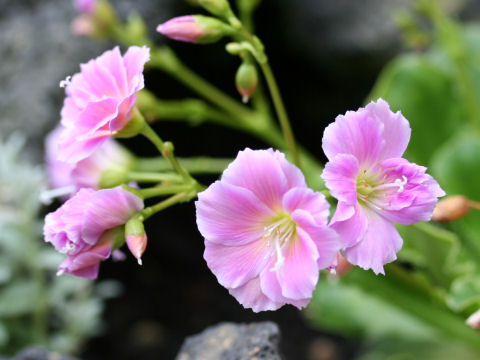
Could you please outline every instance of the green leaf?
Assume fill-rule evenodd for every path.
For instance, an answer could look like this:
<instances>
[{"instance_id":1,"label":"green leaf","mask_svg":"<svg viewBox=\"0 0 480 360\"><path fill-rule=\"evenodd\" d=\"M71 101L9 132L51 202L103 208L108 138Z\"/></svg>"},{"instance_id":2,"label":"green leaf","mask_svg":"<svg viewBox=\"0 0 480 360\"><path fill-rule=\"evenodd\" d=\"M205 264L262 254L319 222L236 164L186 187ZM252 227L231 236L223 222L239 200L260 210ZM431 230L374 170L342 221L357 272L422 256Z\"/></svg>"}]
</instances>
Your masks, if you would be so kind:
<instances>
[{"instance_id":1,"label":"green leaf","mask_svg":"<svg viewBox=\"0 0 480 360\"><path fill-rule=\"evenodd\" d=\"M457 236L453 233L435 226L429 223L422 222L411 226L396 225L404 241L403 247L399 254L399 258L411 261L417 266L425 268L430 276L437 285L442 285L447 288L461 269L457 267L456 260L460 250L460 244Z\"/></svg>"},{"instance_id":2,"label":"green leaf","mask_svg":"<svg viewBox=\"0 0 480 360\"><path fill-rule=\"evenodd\" d=\"M35 282L27 280L21 282L17 280L17 282L9 285L8 287L4 288L0 291L0 317L9 317L23 315L31 312L35 307L35 299L37 298L38 286Z\"/></svg>"},{"instance_id":3,"label":"green leaf","mask_svg":"<svg viewBox=\"0 0 480 360\"><path fill-rule=\"evenodd\" d=\"M307 317L313 325L318 328L349 336L377 339L388 337L406 339L427 339L435 336L431 328L402 310L395 307L379 298L369 294L352 284L347 284L338 279L331 279L325 278L320 281L310 304L305 313Z\"/></svg>"},{"instance_id":4,"label":"green leaf","mask_svg":"<svg viewBox=\"0 0 480 360\"><path fill-rule=\"evenodd\" d=\"M462 311L470 307L472 311L477 310L480 306L480 277L479 273L474 275L468 275L457 279L453 282L450 293L447 299L449 306L453 309L457 311Z\"/></svg>"},{"instance_id":5,"label":"green leaf","mask_svg":"<svg viewBox=\"0 0 480 360\"><path fill-rule=\"evenodd\" d=\"M405 117L410 121L412 132L411 140L405 156L410 160L422 164L428 164L432 155L441 144L446 141L461 123L462 105L456 94L454 82L448 71L444 70L434 58L434 55L414 54L408 54L396 58L382 71L368 99L375 100L381 97L389 103L393 111L400 110Z\"/></svg>"}]
</instances>

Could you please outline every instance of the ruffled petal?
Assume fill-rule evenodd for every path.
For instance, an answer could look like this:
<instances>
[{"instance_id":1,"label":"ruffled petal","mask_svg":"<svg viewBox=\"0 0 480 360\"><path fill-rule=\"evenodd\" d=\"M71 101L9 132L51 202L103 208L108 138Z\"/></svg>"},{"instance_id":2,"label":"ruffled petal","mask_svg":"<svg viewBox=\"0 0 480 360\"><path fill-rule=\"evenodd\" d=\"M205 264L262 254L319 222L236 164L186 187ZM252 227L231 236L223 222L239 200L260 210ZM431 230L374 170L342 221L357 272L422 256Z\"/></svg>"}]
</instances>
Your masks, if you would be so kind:
<instances>
[{"instance_id":1,"label":"ruffled petal","mask_svg":"<svg viewBox=\"0 0 480 360\"><path fill-rule=\"evenodd\" d=\"M300 209L307 211L315 220L320 225L326 225L330 214L329 210L330 206L323 194L315 192L309 188L305 187L297 187L288 191L283 198L283 207L286 212L290 213L294 213L295 210Z\"/></svg>"},{"instance_id":2,"label":"ruffled petal","mask_svg":"<svg viewBox=\"0 0 480 360\"><path fill-rule=\"evenodd\" d=\"M317 260L319 256L317 248L315 244L307 233L302 229L297 227L297 239L288 244L284 252L284 265L276 270L278 280L284 297L295 300L300 299L311 298L316 285L318 281L319 271Z\"/></svg>"},{"instance_id":3,"label":"ruffled petal","mask_svg":"<svg viewBox=\"0 0 480 360\"><path fill-rule=\"evenodd\" d=\"M280 164L275 158L273 151L265 150L252 150L248 148L239 152L235 161L230 164L223 174L222 181L237 186L248 189L262 202L273 210L276 211L281 209L281 203L283 195L289 188L287 179Z\"/></svg>"},{"instance_id":4,"label":"ruffled petal","mask_svg":"<svg viewBox=\"0 0 480 360\"><path fill-rule=\"evenodd\" d=\"M219 283L223 286L229 288L235 288L243 285L250 280L258 276L265 267L270 258L271 250L266 241L262 239L238 246L226 246L207 241L205 243L205 247L204 258L207 262L208 266L215 275Z\"/></svg>"},{"instance_id":5,"label":"ruffled petal","mask_svg":"<svg viewBox=\"0 0 480 360\"><path fill-rule=\"evenodd\" d=\"M384 100L380 98L375 102L371 102L366 106L365 110L378 120L382 122L383 126L383 131L382 136L385 142L385 144L379 156L379 159L386 159L394 157L401 157L407 148L411 134L411 129L408 120L398 111L394 114L390 109L389 104Z\"/></svg>"},{"instance_id":6,"label":"ruffled petal","mask_svg":"<svg viewBox=\"0 0 480 360\"><path fill-rule=\"evenodd\" d=\"M101 57L97 59L98 63L105 69L110 72L112 76L115 81L116 86L119 91L119 94L126 96L128 92L127 72L124 65L123 59L118 46L113 49L105 52Z\"/></svg>"},{"instance_id":7,"label":"ruffled petal","mask_svg":"<svg viewBox=\"0 0 480 360\"><path fill-rule=\"evenodd\" d=\"M82 225L82 237L84 241L91 244L95 244L101 235L105 230L110 229L123 224L136 212L142 210L144 206L142 199L121 187L117 187L112 189L106 189L95 192L92 196L90 201L84 208L85 212Z\"/></svg>"},{"instance_id":8,"label":"ruffled petal","mask_svg":"<svg viewBox=\"0 0 480 360\"><path fill-rule=\"evenodd\" d=\"M353 155L347 154L337 154L326 164L321 176L332 195L334 197L340 201L354 205L357 201L356 181L360 170L358 160Z\"/></svg>"},{"instance_id":9,"label":"ruffled petal","mask_svg":"<svg viewBox=\"0 0 480 360\"><path fill-rule=\"evenodd\" d=\"M246 308L251 308L254 312L267 311L272 311L278 309L285 304L278 302L274 301L267 297L262 291L260 285L260 281L258 277L251 280L245 284L237 288L233 288L229 289L229 293L236 298L238 302Z\"/></svg>"},{"instance_id":10,"label":"ruffled petal","mask_svg":"<svg viewBox=\"0 0 480 360\"><path fill-rule=\"evenodd\" d=\"M339 202L335 213L329 226L336 231L339 236L339 240L343 248L347 248L353 246L362 239L368 227L368 220L364 210L359 204L349 205L342 202Z\"/></svg>"},{"instance_id":11,"label":"ruffled petal","mask_svg":"<svg viewBox=\"0 0 480 360\"><path fill-rule=\"evenodd\" d=\"M343 115L339 115L334 122L325 129L322 141L323 149L327 157L331 162L337 154L346 154L353 155L358 161L360 168L367 169L372 165L376 163L383 148L384 144L384 140L382 136L383 128L383 124L376 117L372 116L366 109L361 108L355 112L350 111Z\"/></svg>"},{"instance_id":12,"label":"ruffled petal","mask_svg":"<svg viewBox=\"0 0 480 360\"><path fill-rule=\"evenodd\" d=\"M205 239L212 242L229 246L239 246L257 240L263 236L265 227L269 219L276 215L267 207L250 191L244 188L217 181L204 191L198 194L198 201L195 202L197 223L199 230Z\"/></svg>"},{"instance_id":13,"label":"ruffled petal","mask_svg":"<svg viewBox=\"0 0 480 360\"><path fill-rule=\"evenodd\" d=\"M388 263L393 261L397 258L396 254L402 247L403 241L398 232L392 223L381 216L371 211L365 211L368 221L368 228L361 240L355 245L344 250L343 254L349 262L366 270L371 269L377 274L380 273L384 274L383 266Z\"/></svg>"},{"instance_id":14,"label":"ruffled petal","mask_svg":"<svg viewBox=\"0 0 480 360\"><path fill-rule=\"evenodd\" d=\"M292 219L297 225L297 229L300 228L307 233L316 246L318 251L318 255L317 264L319 269L325 269L331 266L336 261L337 254L341 247L337 233L333 230L325 226L320 226L324 224L318 224L314 218L309 212L302 209L297 209L292 215Z\"/></svg>"},{"instance_id":15,"label":"ruffled petal","mask_svg":"<svg viewBox=\"0 0 480 360\"><path fill-rule=\"evenodd\" d=\"M141 47L135 46L131 46L124 55L123 60L127 74L127 77L129 81L129 91L138 91L144 87L144 81L143 72L144 66L150 59L150 49L145 46Z\"/></svg>"}]
</instances>

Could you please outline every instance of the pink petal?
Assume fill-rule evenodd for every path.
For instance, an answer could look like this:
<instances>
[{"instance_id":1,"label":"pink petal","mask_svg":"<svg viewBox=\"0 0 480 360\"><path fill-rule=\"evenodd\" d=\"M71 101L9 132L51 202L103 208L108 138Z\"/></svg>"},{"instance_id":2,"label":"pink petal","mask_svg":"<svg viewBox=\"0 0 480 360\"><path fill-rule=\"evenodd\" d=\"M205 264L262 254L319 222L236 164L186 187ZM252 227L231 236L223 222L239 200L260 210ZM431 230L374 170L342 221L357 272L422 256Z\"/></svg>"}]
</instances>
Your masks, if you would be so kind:
<instances>
[{"instance_id":1,"label":"pink petal","mask_svg":"<svg viewBox=\"0 0 480 360\"><path fill-rule=\"evenodd\" d=\"M64 130L59 149L58 160L70 163L76 163L88 157L102 144L109 138L111 137L111 134L105 133L99 134L95 137L87 140L81 141L78 137L78 133L75 128L70 128Z\"/></svg>"},{"instance_id":2,"label":"pink petal","mask_svg":"<svg viewBox=\"0 0 480 360\"><path fill-rule=\"evenodd\" d=\"M135 212L140 211L144 207L143 202L140 198L130 192L119 187L111 189L106 189L95 192L92 196L90 202L86 204L82 228L82 237L86 243L94 244L105 230L124 224Z\"/></svg>"},{"instance_id":3,"label":"pink petal","mask_svg":"<svg viewBox=\"0 0 480 360\"><path fill-rule=\"evenodd\" d=\"M275 211L281 209L281 203L283 195L289 188L287 179L279 162L275 160L275 156L272 151L264 150L252 150L248 148L239 152L235 161L230 164L223 174L221 181L234 185L249 189L260 201Z\"/></svg>"},{"instance_id":4,"label":"pink petal","mask_svg":"<svg viewBox=\"0 0 480 360\"><path fill-rule=\"evenodd\" d=\"M120 94L124 96L128 94L128 86L127 73L124 64L123 59L118 46L111 50L106 52L98 59L98 63L100 64L111 73L114 80L118 89Z\"/></svg>"},{"instance_id":5,"label":"pink petal","mask_svg":"<svg viewBox=\"0 0 480 360\"><path fill-rule=\"evenodd\" d=\"M131 46L124 55L123 60L127 73L127 77L129 80L129 87L130 93L132 90L137 91L144 87L143 71L145 63L150 60L150 49L145 46L141 47L135 46Z\"/></svg>"},{"instance_id":6,"label":"pink petal","mask_svg":"<svg viewBox=\"0 0 480 360\"><path fill-rule=\"evenodd\" d=\"M386 144L383 148L380 155L380 159L386 159L394 157L401 157L405 151L409 142L411 134L411 129L408 120L398 110L395 114L391 111L388 103L380 98L376 102L372 102L367 105L365 109L369 113L383 123L383 132L382 136Z\"/></svg>"},{"instance_id":7,"label":"pink petal","mask_svg":"<svg viewBox=\"0 0 480 360\"><path fill-rule=\"evenodd\" d=\"M319 271L317 260L319 256L317 248L315 244L307 233L302 229L297 226L297 233L298 237L288 245L284 253L285 259L284 268L276 271L278 280L282 290L282 295L290 299L298 300L307 298L311 298L316 285L318 281Z\"/></svg>"},{"instance_id":8,"label":"pink petal","mask_svg":"<svg viewBox=\"0 0 480 360\"><path fill-rule=\"evenodd\" d=\"M339 115L336 119L334 123L332 123L325 129L322 141L324 151L327 157L331 161L338 154L346 154L353 155L358 161L360 168L368 168L377 161L385 143L382 137L383 125L379 120L364 109L361 108L355 112L350 111L343 115Z\"/></svg>"},{"instance_id":9,"label":"pink petal","mask_svg":"<svg viewBox=\"0 0 480 360\"><path fill-rule=\"evenodd\" d=\"M309 188L305 187L296 187L288 191L283 198L283 207L285 212L292 213L298 209L306 210L310 213L318 224L326 225L330 214L329 210L330 206L323 194L315 192Z\"/></svg>"},{"instance_id":10,"label":"pink petal","mask_svg":"<svg viewBox=\"0 0 480 360\"><path fill-rule=\"evenodd\" d=\"M380 273L384 274L383 265L393 261L397 258L396 254L402 247L403 241L398 232L392 223L381 216L371 211L365 211L368 221L368 227L362 239L355 245L344 250L343 254L348 261L353 264L361 267L366 270L371 269L377 274Z\"/></svg>"},{"instance_id":11,"label":"pink petal","mask_svg":"<svg viewBox=\"0 0 480 360\"><path fill-rule=\"evenodd\" d=\"M271 311L279 309L283 304L272 300L263 294L260 285L260 281L258 277L251 280L247 283L242 286L235 288L229 289L230 294L236 298L238 302L246 308L251 308L254 312L267 311Z\"/></svg>"},{"instance_id":12,"label":"pink petal","mask_svg":"<svg viewBox=\"0 0 480 360\"><path fill-rule=\"evenodd\" d=\"M197 218L197 225L201 233L206 240L223 245L232 246L239 246L257 240L263 236L267 220L276 215L267 207L251 192L244 188L217 181L204 191L198 194L198 201L195 202Z\"/></svg>"},{"instance_id":13,"label":"pink petal","mask_svg":"<svg viewBox=\"0 0 480 360\"><path fill-rule=\"evenodd\" d=\"M331 266L336 261L337 254L341 247L337 233L331 229L318 223L311 213L302 209L297 209L292 215L292 219L297 225L297 230L300 228L307 233L316 246L318 251L318 255L317 264L319 269L325 269Z\"/></svg>"},{"instance_id":14,"label":"pink petal","mask_svg":"<svg viewBox=\"0 0 480 360\"><path fill-rule=\"evenodd\" d=\"M285 297L282 293L282 289L279 282L276 271L271 271L271 269L275 267L275 264L277 260L276 256L272 256L269 263L264 270L260 275L260 286L263 293L270 299L275 302L282 304L282 306L285 304L290 304L300 309L304 308L310 302L311 298L299 299L290 299Z\"/></svg>"},{"instance_id":15,"label":"pink petal","mask_svg":"<svg viewBox=\"0 0 480 360\"><path fill-rule=\"evenodd\" d=\"M205 243L205 247L204 258L207 262L208 266L215 275L222 286L229 288L235 288L241 286L258 275L265 267L270 258L271 249L266 242L261 239L239 246L226 246L207 241Z\"/></svg>"},{"instance_id":16,"label":"pink petal","mask_svg":"<svg viewBox=\"0 0 480 360\"><path fill-rule=\"evenodd\" d=\"M298 167L287 161L285 154L279 151L273 151L271 148L265 151L267 151L271 153L280 165L285 176L287 180L288 186L289 188L298 187L306 187L307 185L304 176L302 172Z\"/></svg>"},{"instance_id":17,"label":"pink petal","mask_svg":"<svg viewBox=\"0 0 480 360\"><path fill-rule=\"evenodd\" d=\"M359 204L351 205L341 202L339 202L335 213L331 221L330 226L332 229L336 231L343 248L347 248L355 245L363 238L368 226L368 220L363 209Z\"/></svg>"},{"instance_id":18,"label":"pink petal","mask_svg":"<svg viewBox=\"0 0 480 360\"><path fill-rule=\"evenodd\" d=\"M108 97L117 97L121 96L120 91L117 85L115 80L108 70L103 66L99 63L105 54L105 53L96 59L91 60L86 64L81 64L80 66L82 75L84 79L89 85L90 90L95 94L98 100Z\"/></svg>"},{"instance_id":19,"label":"pink petal","mask_svg":"<svg viewBox=\"0 0 480 360\"><path fill-rule=\"evenodd\" d=\"M332 196L343 202L350 204L355 204L357 201L356 181L360 170L358 161L353 155L345 154L336 154L326 165L321 176L325 183L328 189L330 189Z\"/></svg>"}]
</instances>

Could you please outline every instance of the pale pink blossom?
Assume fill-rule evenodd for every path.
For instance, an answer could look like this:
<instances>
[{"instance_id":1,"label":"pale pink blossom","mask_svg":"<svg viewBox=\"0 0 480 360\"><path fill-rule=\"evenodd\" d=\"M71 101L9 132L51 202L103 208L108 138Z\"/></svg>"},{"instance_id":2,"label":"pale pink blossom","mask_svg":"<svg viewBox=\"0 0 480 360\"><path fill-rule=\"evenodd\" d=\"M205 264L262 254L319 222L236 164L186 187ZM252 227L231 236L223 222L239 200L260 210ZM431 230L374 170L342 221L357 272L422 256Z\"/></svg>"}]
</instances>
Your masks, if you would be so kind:
<instances>
[{"instance_id":1,"label":"pale pink blossom","mask_svg":"<svg viewBox=\"0 0 480 360\"><path fill-rule=\"evenodd\" d=\"M254 311L275 310L286 304L291 304L299 308L306 306L311 298L319 277L319 271L332 265L340 248L335 232L327 227L329 205L322 194L314 192L306 186L304 177L300 170L286 160L284 154L277 151L244 149L224 172L221 179L199 194L196 204L197 225L205 240L205 260L219 282L245 307Z\"/></svg>"},{"instance_id":2,"label":"pale pink blossom","mask_svg":"<svg viewBox=\"0 0 480 360\"><path fill-rule=\"evenodd\" d=\"M96 191L89 189L82 189L73 197L64 203L60 208L46 216L44 230L45 241L52 243L56 250L68 256L59 266L59 274L66 273L93 279L97 277L101 261L109 257L113 248L116 233L109 230L125 224L132 215L144 208L142 199L120 187Z\"/></svg>"},{"instance_id":3,"label":"pale pink blossom","mask_svg":"<svg viewBox=\"0 0 480 360\"><path fill-rule=\"evenodd\" d=\"M77 162L91 155L100 145L123 129L132 118L132 114L136 99L135 93L144 87L143 69L150 56L148 47L131 46L122 58L119 47L107 51L97 58L81 65L81 72L72 76L71 80L66 87L66 98L61 113L62 134L59 149L59 159L68 162Z\"/></svg>"},{"instance_id":4,"label":"pale pink blossom","mask_svg":"<svg viewBox=\"0 0 480 360\"><path fill-rule=\"evenodd\" d=\"M411 130L408 122L400 112L393 113L385 101L380 99L354 112L350 111L337 117L335 121L326 128L323 138L323 149L329 161L326 165L322 176L333 197L338 198L338 204L330 225L339 234L343 247L343 254L348 261L365 269L372 269L376 274L384 272L383 265L396 259L396 254L401 248L403 242L393 223L408 225L421 221L430 221L438 197L446 195L436 181L426 173L426 168L409 162L402 157L410 139Z\"/></svg>"},{"instance_id":5,"label":"pale pink blossom","mask_svg":"<svg viewBox=\"0 0 480 360\"><path fill-rule=\"evenodd\" d=\"M59 145L62 129L58 127L47 136L46 143L46 166L49 183L52 188L69 188L72 195L81 188L90 188L95 190L99 188L99 182L103 173L114 170L125 171L131 167L133 162L133 156L113 139L108 139L101 145L88 157L76 163L63 162L58 159L60 150Z\"/></svg>"}]
</instances>

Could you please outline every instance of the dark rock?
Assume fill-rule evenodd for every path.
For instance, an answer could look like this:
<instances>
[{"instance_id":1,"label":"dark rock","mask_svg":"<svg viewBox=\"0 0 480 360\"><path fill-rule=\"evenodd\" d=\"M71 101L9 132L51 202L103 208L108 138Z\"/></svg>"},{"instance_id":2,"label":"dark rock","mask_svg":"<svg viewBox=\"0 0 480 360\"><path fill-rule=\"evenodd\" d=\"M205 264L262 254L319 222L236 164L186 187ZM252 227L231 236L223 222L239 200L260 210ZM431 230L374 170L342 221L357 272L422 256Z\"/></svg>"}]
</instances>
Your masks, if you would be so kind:
<instances>
[{"instance_id":1,"label":"dark rock","mask_svg":"<svg viewBox=\"0 0 480 360\"><path fill-rule=\"evenodd\" d=\"M39 347L30 347L23 350L17 355L10 360L79 360L79 359L68 356L53 352L50 352L43 348Z\"/></svg>"},{"instance_id":2,"label":"dark rock","mask_svg":"<svg viewBox=\"0 0 480 360\"><path fill-rule=\"evenodd\" d=\"M280 337L279 327L274 322L261 322L248 324L222 323L208 328L198 335L191 336L186 339L179 353L175 360L278 360L282 359L278 349Z\"/></svg>"}]
</instances>

